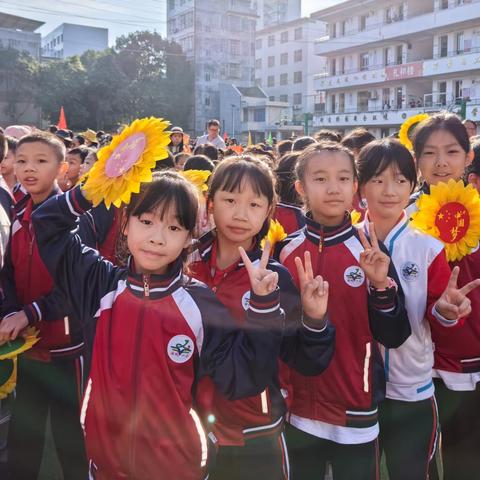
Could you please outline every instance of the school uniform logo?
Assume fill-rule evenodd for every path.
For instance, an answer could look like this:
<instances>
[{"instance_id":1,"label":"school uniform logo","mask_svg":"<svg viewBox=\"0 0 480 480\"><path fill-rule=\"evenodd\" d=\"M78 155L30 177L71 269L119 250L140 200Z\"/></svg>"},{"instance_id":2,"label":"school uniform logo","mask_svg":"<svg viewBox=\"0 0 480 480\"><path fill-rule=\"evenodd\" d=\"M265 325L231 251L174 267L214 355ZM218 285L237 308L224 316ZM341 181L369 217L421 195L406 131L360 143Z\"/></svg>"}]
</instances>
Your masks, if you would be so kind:
<instances>
[{"instance_id":1,"label":"school uniform logo","mask_svg":"<svg viewBox=\"0 0 480 480\"><path fill-rule=\"evenodd\" d=\"M173 362L178 363L184 363L188 361L192 356L194 351L194 344L191 338L185 335L176 335L170 339L167 347L167 351L168 355Z\"/></svg>"},{"instance_id":2,"label":"school uniform logo","mask_svg":"<svg viewBox=\"0 0 480 480\"><path fill-rule=\"evenodd\" d=\"M242 297L242 305L245 311L248 310L250 301L250 290L246 292L245 292L243 296Z\"/></svg>"},{"instance_id":3,"label":"school uniform logo","mask_svg":"<svg viewBox=\"0 0 480 480\"><path fill-rule=\"evenodd\" d=\"M350 286L355 288L359 287L364 284L365 279L365 275L363 271L360 267L356 266L350 266L345 270L344 275L344 281Z\"/></svg>"},{"instance_id":4,"label":"school uniform logo","mask_svg":"<svg viewBox=\"0 0 480 480\"><path fill-rule=\"evenodd\" d=\"M412 262L408 261L409 262L404 263L401 269L401 272L402 276L406 281L411 282L417 280L419 276L419 269L418 265Z\"/></svg>"}]
</instances>

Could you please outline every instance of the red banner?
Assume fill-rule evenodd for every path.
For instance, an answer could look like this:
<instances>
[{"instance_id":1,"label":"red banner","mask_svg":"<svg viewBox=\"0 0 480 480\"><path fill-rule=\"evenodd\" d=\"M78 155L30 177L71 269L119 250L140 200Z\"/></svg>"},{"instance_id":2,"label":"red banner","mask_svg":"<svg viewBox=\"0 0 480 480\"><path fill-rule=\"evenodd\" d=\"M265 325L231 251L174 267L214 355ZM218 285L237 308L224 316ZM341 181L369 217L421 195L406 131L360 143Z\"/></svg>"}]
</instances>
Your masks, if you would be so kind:
<instances>
[{"instance_id":1,"label":"red banner","mask_svg":"<svg viewBox=\"0 0 480 480\"><path fill-rule=\"evenodd\" d=\"M389 81L398 80L416 77L419 77L423 75L423 62L414 62L416 63L402 64L402 65L386 67L385 71L386 73L386 80Z\"/></svg>"}]
</instances>

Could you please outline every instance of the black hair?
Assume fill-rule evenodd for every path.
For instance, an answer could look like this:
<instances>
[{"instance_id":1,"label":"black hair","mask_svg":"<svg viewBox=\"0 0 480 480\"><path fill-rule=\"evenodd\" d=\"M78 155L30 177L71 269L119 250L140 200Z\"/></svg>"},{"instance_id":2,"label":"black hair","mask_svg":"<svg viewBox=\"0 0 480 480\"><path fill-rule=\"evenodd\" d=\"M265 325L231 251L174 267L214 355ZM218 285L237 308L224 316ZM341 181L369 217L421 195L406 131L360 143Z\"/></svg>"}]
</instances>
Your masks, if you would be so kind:
<instances>
[{"instance_id":1,"label":"black hair","mask_svg":"<svg viewBox=\"0 0 480 480\"><path fill-rule=\"evenodd\" d=\"M475 174L480 176L480 141L477 141L472 143L472 148L474 155L472 163L467 168L466 177L468 180L468 175L471 173L475 173Z\"/></svg>"},{"instance_id":2,"label":"black hair","mask_svg":"<svg viewBox=\"0 0 480 480\"><path fill-rule=\"evenodd\" d=\"M68 153L68 154L79 155L80 157L82 165L90 152L91 151L89 148L80 146L82 147L78 147L71 149Z\"/></svg>"},{"instance_id":3,"label":"black hair","mask_svg":"<svg viewBox=\"0 0 480 480\"><path fill-rule=\"evenodd\" d=\"M279 142L276 146L277 152L279 157L283 157L287 153L291 152L293 143L293 142L294 141L286 139L288 140L283 140Z\"/></svg>"},{"instance_id":4,"label":"black hair","mask_svg":"<svg viewBox=\"0 0 480 480\"><path fill-rule=\"evenodd\" d=\"M321 130L315 133L314 137L317 142L326 141L330 141L338 143L340 143L342 139L342 135L338 132L326 129L321 129Z\"/></svg>"},{"instance_id":5,"label":"black hair","mask_svg":"<svg viewBox=\"0 0 480 480\"><path fill-rule=\"evenodd\" d=\"M186 157L187 159L191 157L192 156L188 153L184 152L180 152L174 155L174 162L176 166L182 157Z\"/></svg>"},{"instance_id":6,"label":"black hair","mask_svg":"<svg viewBox=\"0 0 480 480\"><path fill-rule=\"evenodd\" d=\"M214 119L210 120L209 120L207 124L208 127L213 126L221 127L220 126L220 122L218 120Z\"/></svg>"},{"instance_id":7,"label":"black hair","mask_svg":"<svg viewBox=\"0 0 480 480\"><path fill-rule=\"evenodd\" d=\"M52 124L48 128L48 132L52 133L53 135L58 129L58 127L57 126Z\"/></svg>"},{"instance_id":8,"label":"black hair","mask_svg":"<svg viewBox=\"0 0 480 480\"><path fill-rule=\"evenodd\" d=\"M292 146L292 151L302 151L306 149L309 146L318 142L312 137L306 136L305 136L297 138L293 143Z\"/></svg>"},{"instance_id":9,"label":"black hair","mask_svg":"<svg viewBox=\"0 0 480 480\"><path fill-rule=\"evenodd\" d=\"M79 134L78 134L73 138L77 140L80 145L84 145L85 143L85 137L83 135Z\"/></svg>"},{"instance_id":10,"label":"black hair","mask_svg":"<svg viewBox=\"0 0 480 480\"><path fill-rule=\"evenodd\" d=\"M253 191L258 195L262 195L266 197L270 207L275 206L277 199L275 189L275 178L272 171L265 162L251 155L242 155L226 158L217 166L209 180L209 188L207 196L207 202L213 200L217 191L237 192L242 190L246 180L250 183ZM257 237L261 240L267 233L270 226L270 214L265 221Z\"/></svg>"},{"instance_id":11,"label":"black hair","mask_svg":"<svg viewBox=\"0 0 480 480\"><path fill-rule=\"evenodd\" d=\"M176 166L175 165L174 157L168 149L167 151L167 157L161 160L157 160L154 168L153 171L157 171L155 172L162 171L172 169Z\"/></svg>"},{"instance_id":12,"label":"black hair","mask_svg":"<svg viewBox=\"0 0 480 480\"><path fill-rule=\"evenodd\" d=\"M213 172L215 166L211 160L207 156L203 155L194 155L189 157L184 165L184 171L191 170L207 170Z\"/></svg>"},{"instance_id":13,"label":"black hair","mask_svg":"<svg viewBox=\"0 0 480 480\"><path fill-rule=\"evenodd\" d=\"M356 128L343 137L341 144L352 150L360 151L364 146L375 140L375 136L364 128L360 127L361 128Z\"/></svg>"},{"instance_id":14,"label":"black hair","mask_svg":"<svg viewBox=\"0 0 480 480\"><path fill-rule=\"evenodd\" d=\"M7 137L2 133L0 133L0 162L3 161L3 160L8 152L8 144Z\"/></svg>"},{"instance_id":15,"label":"black hair","mask_svg":"<svg viewBox=\"0 0 480 480\"><path fill-rule=\"evenodd\" d=\"M295 188L295 168L300 152L292 152L283 156L280 160L275 171L277 178L277 191L281 201L290 204L299 205L303 204Z\"/></svg>"},{"instance_id":16,"label":"black hair","mask_svg":"<svg viewBox=\"0 0 480 480\"><path fill-rule=\"evenodd\" d=\"M204 155L211 159L213 161L218 160L218 150L213 144L209 143L205 143L194 148L193 155Z\"/></svg>"},{"instance_id":17,"label":"black hair","mask_svg":"<svg viewBox=\"0 0 480 480\"><path fill-rule=\"evenodd\" d=\"M300 154L297 160L295 169L296 177L300 182L304 183L305 179L305 174L309 161L316 156L323 153L343 153L350 161L352 168L354 179L358 179L354 156L351 150L339 143L327 141L323 141L311 145Z\"/></svg>"},{"instance_id":18,"label":"black hair","mask_svg":"<svg viewBox=\"0 0 480 480\"><path fill-rule=\"evenodd\" d=\"M53 134L43 132L31 133L33 134L26 135L19 139L16 147L16 151L24 144L37 143L41 143L50 147L54 152L56 157L59 162L63 162L65 159L66 149L65 145L58 137Z\"/></svg>"},{"instance_id":19,"label":"black hair","mask_svg":"<svg viewBox=\"0 0 480 480\"><path fill-rule=\"evenodd\" d=\"M16 153L15 152L17 147L18 141L19 140L14 137L8 136L5 136L7 142L8 148L8 152Z\"/></svg>"},{"instance_id":20,"label":"black hair","mask_svg":"<svg viewBox=\"0 0 480 480\"><path fill-rule=\"evenodd\" d=\"M415 129L413 135L413 146L417 161L417 165L419 159L423 153L426 144L431 135L436 131L443 130L448 132L453 135L465 153L469 153L470 149L470 141L467 131L460 118L454 114L446 112L441 112L431 116L427 119L421 122Z\"/></svg>"},{"instance_id":21,"label":"black hair","mask_svg":"<svg viewBox=\"0 0 480 480\"><path fill-rule=\"evenodd\" d=\"M364 185L370 180L384 171L391 165L397 168L400 173L408 180L411 185L412 193L417 185L417 173L414 159L410 151L397 140L390 138L385 139L372 141L362 148L357 162L359 185Z\"/></svg>"}]
</instances>

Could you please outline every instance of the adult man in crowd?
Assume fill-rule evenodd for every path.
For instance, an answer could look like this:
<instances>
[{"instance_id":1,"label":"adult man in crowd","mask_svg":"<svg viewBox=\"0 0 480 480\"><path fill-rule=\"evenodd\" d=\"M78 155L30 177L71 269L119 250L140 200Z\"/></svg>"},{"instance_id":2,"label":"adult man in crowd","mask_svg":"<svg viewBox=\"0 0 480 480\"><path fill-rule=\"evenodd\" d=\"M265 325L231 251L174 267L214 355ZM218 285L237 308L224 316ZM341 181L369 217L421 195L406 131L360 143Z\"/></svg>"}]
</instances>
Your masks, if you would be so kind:
<instances>
[{"instance_id":1,"label":"adult man in crowd","mask_svg":"<svg viewBox=\"0 0 480 480\"><path fill-rule=\"evenodd\" d=\"M219 136L220 126L220 122L214 119L209 121L207 126L208 128L208 134L202 136L198 138L195 146L202 145L206 143L210 143L214 145L218 149L225 149L226 147L224 140Z\"/></svg>"}]
</instances>

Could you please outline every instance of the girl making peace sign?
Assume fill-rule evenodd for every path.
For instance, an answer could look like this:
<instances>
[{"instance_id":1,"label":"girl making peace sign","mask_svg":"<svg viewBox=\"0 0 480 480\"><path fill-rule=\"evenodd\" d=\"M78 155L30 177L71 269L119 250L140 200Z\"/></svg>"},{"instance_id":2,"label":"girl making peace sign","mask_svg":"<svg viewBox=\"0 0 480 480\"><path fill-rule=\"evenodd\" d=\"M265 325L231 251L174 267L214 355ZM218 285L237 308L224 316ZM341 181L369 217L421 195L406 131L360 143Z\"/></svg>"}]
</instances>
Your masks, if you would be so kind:
<instances>
[{"instance_id":1,"label":"girl making peace sign","mask_svg":"<svg viewBox=\"0 0 480 480\"><path fill-rule=\"evenodd\" d=\"M245 324L247 308L251 302L249 291L249 277L253 285L263 279L267 284L277 279L280 290L280 304L285 313L285 329L279 357L294 370L307 375L317 375L326 368L332 356L334 347L334 330L326 321L328 286L320 277L313 278L311 265L308 258L298 264L302 293L301 298L287 270L268 256L270 248L267 241L263 253L259 245L268 230L272 212L276 202L273 176L268 166L258 159L247 156L224 159L212 175L207 201L208 207L214 219L216 230L201 238L198 251L189 267L195 277L209 285L240 326ZM286 405L290 400L286 391L281 390L276 371L261 394L237 401L228 400L207 378L200 383L197 396L205 418L219 447L215 466L210 475L211 480L245 480L279 480L289 477L289 464L283 436L283 428Z\"/></svg>"},{"instance_id":2,"label":"girl making peace sign","mask_svg":"<svg viewBox=\"0 0 480 480\"><path fill-rule=\"evenodd\" d=\"M336 346L333 358L328 368L322 375L307 377L290 368L284 377L293 393L293 400L287 420L287 444L289 448L293 479L323 479L327 461L332 463L334 480L375 480L378 472L378 452L376 440L379 432L378 421L378 405L385 387L382 361L376 341L392 349L399 346L409 337L410 329L402 298L397 290L398 279L388 256L381 251L374 235L369 243L364 236L359 238L348 213L357 187L357 178L353 155L349 150L335 143L325 142L308 147L298 158L296 169L297 178L296 187L307 207L306 226L286 239L277 251L281 263L287 267L298 285L302 283L301 271L297 273L295 266L299 262L298 257L311 258L312 269L309 276L320 275L329 283L328 317L336 330Z\"/></svg>"}]
</instances>

